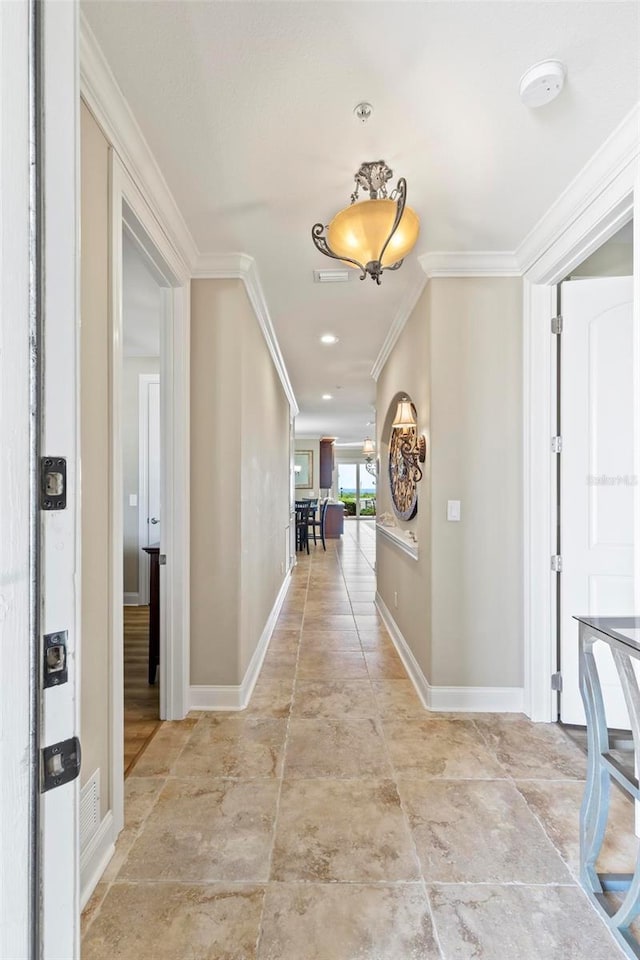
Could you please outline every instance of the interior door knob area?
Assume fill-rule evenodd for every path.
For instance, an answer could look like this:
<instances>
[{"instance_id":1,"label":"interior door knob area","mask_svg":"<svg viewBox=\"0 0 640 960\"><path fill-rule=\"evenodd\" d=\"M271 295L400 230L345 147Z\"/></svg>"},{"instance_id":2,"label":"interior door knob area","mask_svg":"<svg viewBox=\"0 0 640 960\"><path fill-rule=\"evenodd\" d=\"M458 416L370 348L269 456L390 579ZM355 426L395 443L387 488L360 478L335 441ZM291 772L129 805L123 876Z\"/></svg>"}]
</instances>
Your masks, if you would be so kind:
<instances>
[{"instance_id":1,"label":"interior door knob area","mask_svg":"<svg viewBox=\"0 0 640 960\"><path fill-rule=\"evenodd\" d=\"M152 524L158 524L159 522L158 518L154 517L153 517L148 521Z\"/></svg>"}]
</instances>

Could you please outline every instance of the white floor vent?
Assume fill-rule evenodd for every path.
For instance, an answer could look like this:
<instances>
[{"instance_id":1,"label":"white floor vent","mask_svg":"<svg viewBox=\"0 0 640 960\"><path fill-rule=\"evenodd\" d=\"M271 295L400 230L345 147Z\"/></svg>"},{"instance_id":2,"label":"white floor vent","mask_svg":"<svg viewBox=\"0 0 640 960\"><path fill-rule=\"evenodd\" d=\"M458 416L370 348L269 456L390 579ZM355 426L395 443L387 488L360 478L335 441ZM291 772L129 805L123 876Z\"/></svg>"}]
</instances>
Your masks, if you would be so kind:
<instances>
[{"instance_id":1,"label":"white floor vent","mask_svg":"<svg viewBox=\"0 0 640 960\"><path fill-rule=\"evenodd\" d=\"M82 788L80 796L80 850L84 850L95 834L100 824L100 772L99 767Z\"/></svg>"}]
</instances>

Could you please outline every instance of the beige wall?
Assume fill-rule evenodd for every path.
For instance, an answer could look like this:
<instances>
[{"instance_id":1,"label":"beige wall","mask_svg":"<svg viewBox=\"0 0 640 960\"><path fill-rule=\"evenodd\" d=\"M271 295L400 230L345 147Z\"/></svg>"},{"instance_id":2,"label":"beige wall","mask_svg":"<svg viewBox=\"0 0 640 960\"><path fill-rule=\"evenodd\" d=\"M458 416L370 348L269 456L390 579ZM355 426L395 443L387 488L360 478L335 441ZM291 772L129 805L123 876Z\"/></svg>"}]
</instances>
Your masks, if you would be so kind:
<instances>
[{"instance_id":1,"label":"beige wall","mask_svg":"<svg viewBox=\"0 0 640 960\"><path fill-rule=\"evenodd\" d=\"M633 276L633 244L616 242L613 237L571 272L571 277L606 277Z\"/></svg>"},{"instance_id":2,"label":"beige wall","mask_svg":"<svg viewBox=\"0 0 640 960\"><path fill-rule=\"evenodd\" d=\"M197 280L192 282L191 381L191 684L239 685L284 578L289 504L289 407L241 280Z\"/></svg>"},{"instance_id":3,"label":"beige wall","mask_svg":"<svg viewBox=\"0 0 640 960\"><path fill-rule=\"evenodd\" d=\"M417 562L378 535L376 562L378 590L411 648L425 676L431 681L431 597L430 456L423 466L423 479L419 485L418 512L412 521L395 520L402 530L414 530L419 545ZM416 408L419 430L429 436L430 412L429 341L429 291L425 288L377 382L377 447L380 457L380 476L377 486L377 514L393 513L388 481L388 446L391 422L399 392L409 394ZM394 595L397 591L397 607Z\"/></svg>"},{"instance_id":4,"label":"beige wall","mask_svg":"<svg viewBox=\"0 0 640 960\"><path fill-rule=\"evenodd\" d=\"M398 392L408 391L417 407L419 426L428 435L428 469L420 486L418 516L406 526L416 529L420 557L417 563L378 538L378 588L431 684L459 686L521 686L523 679L522 597L521 408L521 284L518 279L434 279L427 286L378 380L378 415L381 431L391 402ZM445 519L448 499L461 499L462 519L458 524ZM382 482L378 494L379 510L390 510L387 484ZM394 610L393 591L398 590L399 606Z\"/></svg>"},{"instance_id":5,"label":"beige wall","mask_svg":"<svg viewBox=\"0 0 640 960\"><path fill-rule=\"evenodd\" d=\"M139 562L140 556L139 519L140 501L139 478L139 375L144 374L159 374L160 365L158 357L126 357L123 362L122 393L123 410L122 427L123 448L122 452L123 482L123 576L125 593L137 594L139 589ZM138 498L138 506L132 507L129 503L129 494L136 494Z\"/></svg>"},{"instance_id":6,"label":"beige wall","mask_svg":"<svg viewBox=\"0 0 640 960\"><path fill-rule=\"evenodd\" d=\"M257 645L283 581L288 563L290 454L289 449L289 405L263 336L242 287L247 313L243 330L242 355L242 434L241 503L240 674L242 679Z\"/></svg>"},{"instance_id":7,"label":"beige wall","mask_svg":"<svg viewBox=\"0 0 640 960\"><path fill-rule=\"evenodd\" d=\"M83 752L81 779L82 785L99 766L101 773L101 816L109 809L109 745L110 741L109 628L110 615L108 601L109 571L109 402L108 357L109 301L108 240L109 236L108 143L86 106L81 105L81 240L80 449L82 487L81 518L82 585L81 590L81 710L80 728Z\"/></svg>"}]
</instances>

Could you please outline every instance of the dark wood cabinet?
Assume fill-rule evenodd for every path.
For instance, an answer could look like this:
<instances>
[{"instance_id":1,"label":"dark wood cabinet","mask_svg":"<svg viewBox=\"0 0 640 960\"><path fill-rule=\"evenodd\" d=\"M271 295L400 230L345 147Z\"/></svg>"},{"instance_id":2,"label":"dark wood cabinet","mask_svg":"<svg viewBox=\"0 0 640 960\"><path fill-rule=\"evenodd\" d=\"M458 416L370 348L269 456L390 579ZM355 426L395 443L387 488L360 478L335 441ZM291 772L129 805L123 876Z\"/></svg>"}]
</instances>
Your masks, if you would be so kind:
<instances>
[{"instance_id":1,"label":"dark wood cabinet","mask_svg":"<svg viewBox=\"0 0 640 960\"><path fill-rule=\"evenodd\" d=\"M320 440L319 471L319 486L321 490L332 488L333 482L334 456L334 440Z\"/></svg>"}]
</instances>

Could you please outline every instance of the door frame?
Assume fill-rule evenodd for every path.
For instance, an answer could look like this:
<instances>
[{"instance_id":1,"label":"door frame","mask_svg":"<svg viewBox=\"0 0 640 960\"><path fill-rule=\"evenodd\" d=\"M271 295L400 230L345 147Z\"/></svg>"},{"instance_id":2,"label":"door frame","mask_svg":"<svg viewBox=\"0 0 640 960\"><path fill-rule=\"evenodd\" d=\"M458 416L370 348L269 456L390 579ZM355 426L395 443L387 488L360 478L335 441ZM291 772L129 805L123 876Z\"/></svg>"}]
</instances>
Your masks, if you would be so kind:
<instances>
[{"instance_id":1,"label":"door frame","mask_svg":"<svg viewBox=\"0 0 640 960\"><path fill-rule=\"evenodd\" d=\"M536 722L552 722L558 719L558 696L551 688L551 675L557 670L556 575L551 570L551 556L556 553L556 467L550 439L555 435L556 384L555 353L550 321L556 313L556 285L632 218L634 222L634 410L640 410L640 218L640 136L637 128L640 112L637 108L616 131L550 212L549 223L542 222L537 246L529 240L528 265L523 277L523 483L524 559L523 573L525 713ZM635 485L634 505L635 569L640 571L640 484ZM640 415L636 414L634 425L636 476L640 477ZM640 612L640 586L636 577L636 606Z\"/></svg>"},{"instance_id":2,"label":"door frame","mask_svg":"<svg viewBox=\"0 0 640 960\"><path fill-rule=\"evenodd\" d=\"M139 468L138 494L138 538L140 547L147 537L148 517L148 443L149 386L153 383L160 383L160 374L138 374L139 421L138 438ZM149 604L149 557L143 550L139 548L138 581L138 599L139 605Z\"/></svg>"},{"instance_id":3,"label":"door frame","mask_svg":"<svg viewBox=\"0 0 640 960\"><path fill-rule=\"evenodd\" d=\"M110 344L111 475L110 480L110 642L112 729L110 752L112 804L116 836L124 824L123 675L123 516L122 425L123 318L122 313L122 235L125 227L166 289L162 299L160 370L161 396L161 494L164 514L161 535L161 552L167 556L167 565L161 568L160 715L162 719L182 720L188 711L189 656L189 500L190 480L189 433L190 274L114 148L110 147L110 275L111 279Z\"/></svg>"}]
</instances>

